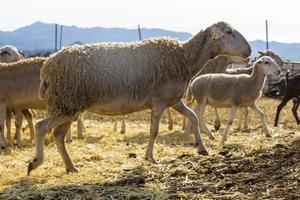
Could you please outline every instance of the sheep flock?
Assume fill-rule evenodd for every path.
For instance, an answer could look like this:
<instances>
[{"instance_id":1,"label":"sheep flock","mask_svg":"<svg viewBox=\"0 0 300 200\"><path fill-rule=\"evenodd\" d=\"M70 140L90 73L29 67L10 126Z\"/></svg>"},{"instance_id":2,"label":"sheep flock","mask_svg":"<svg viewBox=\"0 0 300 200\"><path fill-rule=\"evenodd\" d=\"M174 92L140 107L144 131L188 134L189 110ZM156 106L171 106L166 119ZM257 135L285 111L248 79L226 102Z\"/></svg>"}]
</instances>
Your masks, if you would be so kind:
<instances>
[{"instance_id":1,"label":"sheep flock","mask_svg":"<svg viewBox=\"0 0 300 200\"><path fill-rule=\"evenodd\" d=\"M187 41L183 42L168 38L156 38L127 43L101 43L78 45L67 47L47 57L25 58L16 47L9 45L0 48L0 199L300 199L300 139L298 109L300 103L299 76L291 76L283 71L285 62L275 51L259 51L256 61L249 61L251 50L250 45L240 32L226 22L218 22L202 30ZM271 98L264 96L262 92L271 76L278 78L285 79L286 89L284 96L279 98ZM121 135L118 131L117 122L122 119ZM74 126L77 126L77 134L72 136ZM234 115L239 111L238 120ZM292 99L293 105L287 104Z\"/></svg>"}]
</instances>

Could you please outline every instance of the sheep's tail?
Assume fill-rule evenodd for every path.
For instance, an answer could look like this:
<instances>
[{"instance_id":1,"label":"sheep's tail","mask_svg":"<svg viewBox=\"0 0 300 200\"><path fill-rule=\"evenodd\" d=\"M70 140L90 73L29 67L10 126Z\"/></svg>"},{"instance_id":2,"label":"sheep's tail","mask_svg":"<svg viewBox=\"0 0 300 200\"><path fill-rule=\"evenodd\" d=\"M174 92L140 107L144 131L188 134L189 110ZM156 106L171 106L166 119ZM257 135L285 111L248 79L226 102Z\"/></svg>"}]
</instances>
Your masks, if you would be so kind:
<instances>
[{"instance_id":1,"label":"sheep's tail","mask_svg":"<svg viewBox=\"0 0 300 200\"><path fill-rule=\"evenodd\" d=\"M46 96L46 94L45 94L47 89L47 85L45 81L43 80L42 79L39 87L39 91L38 95L41 100L45 100Z\"/></svg>"}]
</instances>

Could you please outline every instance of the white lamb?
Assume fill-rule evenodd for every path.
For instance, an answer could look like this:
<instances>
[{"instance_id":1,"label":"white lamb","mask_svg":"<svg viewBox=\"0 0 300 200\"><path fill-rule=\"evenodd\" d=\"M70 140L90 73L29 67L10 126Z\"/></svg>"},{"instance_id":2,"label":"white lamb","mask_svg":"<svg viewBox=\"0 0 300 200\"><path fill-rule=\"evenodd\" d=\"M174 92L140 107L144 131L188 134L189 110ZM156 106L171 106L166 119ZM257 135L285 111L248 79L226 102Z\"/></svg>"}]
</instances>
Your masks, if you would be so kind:
<instances>
[{"instance_id":1,"label":"white lamb","mask_svg":"<svg viewBox=\"0 0 300 200\"><path fill-rule=\"evenodd\" d=\"M262 88L266 78L266 75L274 75L272 76L280 75L281 69L273 59L268 56L263 56L254 63L251 75L243 74L234 75L224 74L208 74L195 78L190 85L190 89L193 96L197 102L197 106L195 112L199 114L199 125L209 136L211 133L205 124L202 117L204 109L207 104L216 107L229 107L231 108L227 126L222 139L221 144L223 146L226 140L230 125L231 125L236 112L239 107L251 107L253 111L257 113L261 120L266 136L270 137L271 136L265 121L263 112L256 106L256 99L260 97Z\"/></svg>"}]
</instances>

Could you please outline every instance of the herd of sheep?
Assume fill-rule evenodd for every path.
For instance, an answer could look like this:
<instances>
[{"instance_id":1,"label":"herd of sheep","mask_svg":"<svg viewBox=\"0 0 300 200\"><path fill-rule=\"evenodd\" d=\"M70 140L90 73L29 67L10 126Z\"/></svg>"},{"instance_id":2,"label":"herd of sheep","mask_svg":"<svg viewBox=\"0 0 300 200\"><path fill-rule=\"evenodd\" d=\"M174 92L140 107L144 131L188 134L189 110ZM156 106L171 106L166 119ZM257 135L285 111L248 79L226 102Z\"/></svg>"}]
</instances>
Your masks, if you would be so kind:
<instances>
[{"instance_id":1,"label":"herd of sheep","mask_svg":"<svg viewBox=\"0 0 300 200\"><path fill-rule=\"evenodd\" d=\"M106 115L124 115L146 109L151 109L151 121L150 136L145 156L148 161L156 163L153 153L154 144L159 128L159 122L164 110L168 109L169 129L173 128L170 107L183 115L183 127L185 134L194 133L196 146L199 154L207 155L208 151L203 142L200 132L207 133L210 139L215 138L205 123L203 113L206 105L214 106L216 117L215 128L220 129L220 120L217 108L223 107L230 108L230 112L226 128L221 142L221 147L225 142L231 125L237 110L240 109L239 122L239 129L242 129L242 114L246 115L243 128L247 128L248 106L259 116L266 136L271 136L263 114L256 104L256 99L259 98L267 75L278 76L282 74L281 69L284 64L281 58L272 51L260 52L257 60L249 65L247 60L251 53L250 45L242 35L227 23L219 22L201 31L189 40L183 43L173 39L165 38L152 39L129 43L104 43L70 46L46 58L35 57L25 59L13 46L4 46L0 50L0 145L4 148L8 142L13 143L10 128L11 114L15 113L15 121L17 145L21 145L21 133L23 116L27 120L32 139L35 139L36 151L35 158L28 164L28 174L42 164L44 156L43 147L45 134L53 129L53 137L68 173L77 171L65 147L65 138L71 140L70 134L67 133L73 120L78 122L78 138L83 138L82 132L84 127L79 115L85 111ZM280 110L290 99L294 100L293 112L298 124L300 123L297 113L300 100L300 76L296 76L287 80L287 92L277 110L275 125L277 127ZM36 123L35 130L32 122L33 114L32 109L48 110L48 114L46 118ZM193 101L197 101L194 113L190 108ZM125 120L123 116L123 123L122 132L125 132ZM5 123L7 127L6 138L4 133ZM239 67L232 69L228 66Z\"/></svg>"}]
</instances>

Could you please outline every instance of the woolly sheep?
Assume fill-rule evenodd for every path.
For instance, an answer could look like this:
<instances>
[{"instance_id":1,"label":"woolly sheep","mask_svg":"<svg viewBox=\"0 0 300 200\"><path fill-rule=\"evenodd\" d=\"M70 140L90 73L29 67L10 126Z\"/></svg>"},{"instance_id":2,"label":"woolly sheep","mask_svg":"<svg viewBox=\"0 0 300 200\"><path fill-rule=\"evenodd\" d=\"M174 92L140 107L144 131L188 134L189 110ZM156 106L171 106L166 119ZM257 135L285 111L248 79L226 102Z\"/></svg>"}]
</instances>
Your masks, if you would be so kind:
<instances>
[{"instance_id":1,"label":"woolly sheep","mask_svg":"<svg viewBox=\"0 0 300 200\"><path fill-rule=\"evenodd\" d=\"M205 131L211 134L209 130L204 123L202 115L203 115L204 109L207 104L216 107L230 107L230 113L227 125L220 144L223 146L226 140L230 125L231 125L236 111L238 107L251 107L253 111L257 113L261 120L266 136L271 136L265 121L263 112L258 108L255 102L257 98L261 95L261 91L267 75L272 75L276 76L281 74L281 70L274 60L267 56L263 56L256 61L253 65L253 70L251 75L243 74L236 75L222 74L208 74L195 78L190 85L190 89L193 96L197 102L197 106L195 112L199 114L199 123Z\"/></svg>"},{"instance_id":2,"label":"woolly sheep","mask_svg":"<svg viewBox=\"0 0 300 200\"><path fill-rule=\"evenodd\" d=\"M54 138L65 165L67 172L73 172L77 171L65 147L64 139L66 131L74 119L85 110L101 114L112 115L121 115L147 109L152 109L151 120L150 137L146 153L146 159L154 163L153 150L155 140L159 127L159 121L163 112L168 106L189 117L194 128L196 143L200 154L208 154L203 142L198 127L198 121L196 116L181 100L189 80L199 71L199 66L203 66L206 61L220 53L224 53L246 57L250 56L251 50L249 44L240 33L224 22L220 22L211 26L197 34L190 40L182 44L176 40L163 38L153 39L130 43L96 44L69 47L50 57L41 69L40 97L46 99L49 116L36 124L36 157L28 164L28 174L43 163L43 142L45 134L50 128L54 128Z\"/></svg>"}]
</instances>

